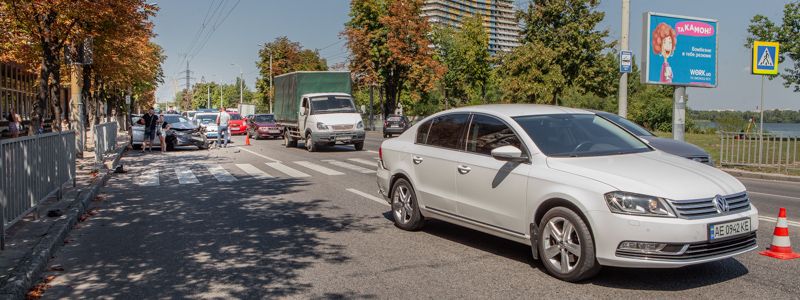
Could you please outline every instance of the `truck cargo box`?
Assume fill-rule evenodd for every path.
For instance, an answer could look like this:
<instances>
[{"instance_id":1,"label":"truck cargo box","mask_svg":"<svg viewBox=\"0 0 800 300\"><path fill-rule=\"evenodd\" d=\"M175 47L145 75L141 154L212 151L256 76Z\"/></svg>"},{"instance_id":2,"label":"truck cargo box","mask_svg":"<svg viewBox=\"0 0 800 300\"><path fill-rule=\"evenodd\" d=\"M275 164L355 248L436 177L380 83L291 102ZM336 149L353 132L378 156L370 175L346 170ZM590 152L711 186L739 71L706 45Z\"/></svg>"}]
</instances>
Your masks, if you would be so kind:
<instances>
[{"instance_id":1,"label":"truck cargo box","mask_svg":"<svg viewBox=\"0 0 800 300\"><path fill-rule=\"evenodd\" d=\"M275 90L275 95L273 112L278 123L297 123L301 100L302 95L314 93L343 93L352 94L352 86L349 72L315 71L301 71L281 75L274 78Z\"/></svg>"}]
</instances>

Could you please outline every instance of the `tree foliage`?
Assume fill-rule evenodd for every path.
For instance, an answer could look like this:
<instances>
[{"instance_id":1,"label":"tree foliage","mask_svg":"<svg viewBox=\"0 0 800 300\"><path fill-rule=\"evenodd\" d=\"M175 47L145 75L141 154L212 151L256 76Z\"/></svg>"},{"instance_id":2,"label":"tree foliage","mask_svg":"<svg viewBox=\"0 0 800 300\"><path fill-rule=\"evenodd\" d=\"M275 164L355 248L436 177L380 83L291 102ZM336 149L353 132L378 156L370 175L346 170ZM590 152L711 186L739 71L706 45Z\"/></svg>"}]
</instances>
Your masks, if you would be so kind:
<instances>
[{"instance_id":1,"label":"tree foliage","mask_svg":"<svg viewBox=\"0 0 800 300\"><path fill-rule=\"evenodd\" d=\"M350 16L351 20L345 24L345 30L342 34L346 36L351 54L350 69L355 73L358 84L378 84L385 95L384 114L392 112L396 109L401 93L406 90L414 91L413 95L418 99L420 94L432 90L445 69L432 56L431 43L429 39L430 27L426 18L421 15L422 0L353 0L351 4Z\"/></svg>"},{"instance_id":2,"label":"tree foliage","mask_svg":"<svg viewBox=\"0 0 800 300\"><path fill-rule=\"evenodd\" d=\"M780 77L783 78L785 87L793 87L795 92L800 92L800 2L793 2L785 5L783 15L782 23L779 25L763 15L755 15L751 20L748 30L749 35L746 40L744 47L748 49L752 49L753 41L757 40L764 41L776 41L780 43L780 56L778 60L781 64L789 60L792 64L781 71ZM771 79L776 76L771 76Z\"/></svg>"},{"instance_id":3,"label":"tree foliage","mask_svg":"<svg viewBox=\"0 0 800 300\"><path fill-rule=\"evenodd\" d=\"M262 104L268 104L271 93L269 90L270 70L270 54L272 54L272 77L287 73L298 71L328 71L327 61L319 55L319 51L304 48L299 42L293 42L285 36L281 36L269 43L265 43L259 51L259 57L256 64L259 69L260 78L257 80L256 85L259 95L262 95L258 102Z\"/></svg>"},{"instance_id":4,"label":"tree foliage","mask_svg":"<svg viewBox=\"0 0 800 300\"><path fill-rule=\"evenodd\" d=\"M483 26L483 16L477 15L463 19L460 29L448 26L435 26L432 33L432 39L436 50L435 57L446 69L442 79L448 98L456 98L462 103L486 103L485 97L491 75L491 59L488 49L488 36Z\"/></svg>"}]
</instances>

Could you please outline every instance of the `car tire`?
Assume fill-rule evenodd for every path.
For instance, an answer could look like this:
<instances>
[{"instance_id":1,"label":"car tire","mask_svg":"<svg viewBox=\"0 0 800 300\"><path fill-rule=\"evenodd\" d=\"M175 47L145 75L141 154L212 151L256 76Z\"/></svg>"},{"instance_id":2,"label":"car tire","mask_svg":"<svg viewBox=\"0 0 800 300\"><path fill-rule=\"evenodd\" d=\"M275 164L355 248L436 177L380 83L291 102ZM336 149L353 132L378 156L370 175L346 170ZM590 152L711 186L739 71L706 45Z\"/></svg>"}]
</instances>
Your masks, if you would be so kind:
<instances>
[{"instance_id":1,"label":"car tire","mask_svg":"<svg viewBox=\"0 0 800 300\"><path fill-rule=\"evenodd\" d=\"M313 141L312 135L307 133L305 141L305 146L308 152L314 152L318 151L318 146Z\"/></svg>"},{"instance_id":2,"label":"car tire","mask_svg":"<svg viewBox=\"0 0 800 300\"><path fill-rule=\"evenodd\" d=\"M137 150L141 149L143 144L132 144L132 149Z\"/></svg>"},{"instance_id":3,"label":"car tire","mask_svg":"<svg viewBox=\"0 0 800 300\"><path fill-rule=\"evenodd\" d=\"M362 151L364 147L364 142L356 142L358 143L354 143L354 147L356 151Z\"/></svg>"},{"instance_id":4,"label":"car tire","mask_svg":"<svg viewBox=\"0 0 800 300\"><path fill-rule=\"evenodd\" d=\"M175 141L171 140L172 139L168 139L165 141L166 145L166 151L174 151L175 149Z\"/></svg>"},{"instance_id":5,"label":"car tire","mask_svg":"<svg viewBox=\"0 0 800 300\"><path fill-rule=\"evenodd\" d=\"M284 146L287 148L297 147L297 141L292 138L287 130L284 134Z\"/></svg>"},{"instance_id":6,"label":"car tire","mask_svg":"<svg viewBox=\"0 0 800 300\"><path fill-rule=\"evenodd\" d=\"M424 224L424 218L420 212L414 188L406 179L400 177L394 184L392 188L391 201L391 214L393 218L395 226L406 231L415 231L421 229Z\"/></svg>"},{"instance_id":7,"label":"car tire","mask_svg":"<svg viewBox=\"0 0 800 300\"><path fill-rule=\"evenodd\" d=\"M542 218L538 228L538 240L537 244L539 257L549 274L561 280L569 282L577 282L591 277L597 274L601 267L596 259L594 241L589 227L577 213L567 207L556 207L549 210ZM563 258L568 259L564 263Z\"/></svg>"}]
</instances>

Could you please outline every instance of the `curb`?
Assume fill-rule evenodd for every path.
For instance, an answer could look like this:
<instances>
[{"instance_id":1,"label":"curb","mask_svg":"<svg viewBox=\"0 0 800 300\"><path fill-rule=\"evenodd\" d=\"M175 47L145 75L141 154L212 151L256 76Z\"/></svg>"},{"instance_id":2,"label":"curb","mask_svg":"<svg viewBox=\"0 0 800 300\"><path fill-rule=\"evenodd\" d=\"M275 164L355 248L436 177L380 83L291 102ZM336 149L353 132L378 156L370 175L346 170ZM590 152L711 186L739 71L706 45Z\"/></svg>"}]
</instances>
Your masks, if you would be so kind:
<instances>
[{"instance_id":1,"label":"curb","mask_svg":"<svg viewBox=\"0 0 800 300\"><path fill-rule=\"evenodd\" d=\"M64 245L64 241L71 230L78 223L78 219L87 211L91 202L112 175L114 169L106 169L105 174L87 188L79 191L75 198L68 207L65 216L56 221L48 228L47 232L32 249L17 265L0 288L0 299L25 299L28 292L40 279L42 275L46 270L49 261L52 256L60 247ZM116 165L127 147L127 143L116 152L112 165Z\"/></svg>"},{"instance_id":2,"label":"curb","mask_svg":"<svg viewBox=\"0 0 800 300\"><path fill-rule=\"evenodd\" d=\"M720 169L726 172L733 176L738 177L756 179L771 180L775 181L794 182L800 182L800 176L795 176L779 174L753 172L735 169Z\"/></svg>"}]
</instances>

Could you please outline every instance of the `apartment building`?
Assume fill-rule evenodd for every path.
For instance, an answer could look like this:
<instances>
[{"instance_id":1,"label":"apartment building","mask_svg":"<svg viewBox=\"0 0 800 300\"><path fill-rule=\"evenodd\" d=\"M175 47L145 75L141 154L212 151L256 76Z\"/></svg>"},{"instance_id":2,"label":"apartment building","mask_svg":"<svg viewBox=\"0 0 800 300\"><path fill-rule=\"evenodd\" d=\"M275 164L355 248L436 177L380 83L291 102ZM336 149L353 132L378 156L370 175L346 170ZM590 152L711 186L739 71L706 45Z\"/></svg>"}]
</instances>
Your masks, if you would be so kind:
<instances>
[{"instance_id":1,"label":"apartment building","mask_svg":"<svg viewBox=\"0 0 800 300\"><path fill-rule=\"evenodd\" d=\"M489 50L492 54L502 51L509 51L519 45L520 27L515 14L514 0L425 0L422 10L423 16L427 17L431 24L439 24L459 27L462 19L479 14L483 16L485 28L489 37Z\"/></svg>"}]
</instances>

